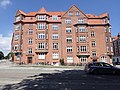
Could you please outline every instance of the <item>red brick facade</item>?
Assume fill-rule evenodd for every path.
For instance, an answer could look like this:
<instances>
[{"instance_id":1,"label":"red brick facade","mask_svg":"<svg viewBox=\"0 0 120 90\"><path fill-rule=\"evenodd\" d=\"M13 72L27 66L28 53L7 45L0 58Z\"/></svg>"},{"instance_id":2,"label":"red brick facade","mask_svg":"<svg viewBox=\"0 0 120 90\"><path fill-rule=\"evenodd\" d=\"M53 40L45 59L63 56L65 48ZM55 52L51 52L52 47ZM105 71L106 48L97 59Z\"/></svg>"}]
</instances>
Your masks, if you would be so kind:
<instances>
[{"instance_id":1,"label":"red brick facade","mask_svg":"<svg viewBox=\"0 0 120 90\"><path fill-rule=\"evenodd\" d=\"M43 8L41 8L38 12L34 12L26 13L20 10L19 9L16 13L14 25L14 30L12 42L12 52L14 52L14 62L17 63L22 63L29 64L29 63L33 64L38 63L53 64L60 63L60 59L64 59L64 62L68 64L83 64L92 61L98 61L111 62L111 57L113 52L112 49L112 45L110 28L109 17L108 13L105 13L98 16L93 14L86 14L74 5L67 11L65 12L48 12Z\"/></svg>"}]
</instances>

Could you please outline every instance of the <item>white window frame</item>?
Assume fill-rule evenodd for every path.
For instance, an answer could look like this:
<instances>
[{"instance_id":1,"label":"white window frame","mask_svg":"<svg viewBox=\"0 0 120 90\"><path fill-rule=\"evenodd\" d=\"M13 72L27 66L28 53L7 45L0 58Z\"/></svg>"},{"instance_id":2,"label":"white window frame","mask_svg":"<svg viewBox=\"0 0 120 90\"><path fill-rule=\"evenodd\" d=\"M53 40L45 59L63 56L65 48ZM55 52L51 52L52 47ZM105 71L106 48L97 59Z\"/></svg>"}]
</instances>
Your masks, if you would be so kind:
<instances>
[{"instance_id":1,"label":"white window frame","mask_svg":"<svg viewBox=\"0 0 120 90\"><path fill-rule=\"evenodd\" d=\"M37 25L37 29L41 30L46 29L46 25L44 23L40 23L38 24Z\"/></svg>"},{"instance_id":2,"label":"white window frame","mask_svg":"<svg viewBox=\"0 0 120 90\"><path fill-rule=\"evenodd\" d=\"M29 29L28 34L31 35L33 34L33 30L31 29Z\"/></svg>"},{"instance_id":3,"label":"white window frame","mask_svg":"<svg viewBox=\"0 0 120 90\"><path fill-rule=\"evenodd\" d=\"M38 49L45 49L45 43L38 43Z\"/></svg>"},{"instance_id":4,"label":"white window frame","mask_svg":"<svg viewBox=\"0 0 120 90\"><path fill-rule=\"evenodd\" d=\"M39 33L38 35L38 39L44 39L45 38L45 34L43 33Z\"/></svg>"},{"instance_id":5,"label":"white window frame","mask_svg":"<svg viewBox=\"0 0 120 90\"><path fill-rule=\"evenodd\" d=\"M87 52L87 46L80 46L80 52Z\"/></svg>"},{"instance_id":6,"label":"white window frame","mask_svg":"<svg viewBox=\"0 0 120 90\"><path fill-rule=\"evenodd\" d=\"M58 20L58 16L57 15L53 15L52 18L52 20L55 20L53 21Z\"/></svg>"},{"instance_id":7,"label":"white window frame","mask_svg":"<svg viewBox=\"0 0 120 90\"><path fill-rule=\"evenodd\" d=\"M46 15L37 15L37 20L46 20Z\"/></svg>"},{"instance_id":8,"label":"white window frame","mask_svg":"<svg viewBox=\"0 0 120 90\"><path fill-rule=\"evenodd\" d=\"M80 27L80 32L86 32L86 27L82 27L84 26Z\"/></svg>"},{"instance_id":9,"label":"white window frame","mask_svg":"<svg viewBox=\"0 0 120 90\"><path fill-rule=\"evenodd\" d=\"M45 58L45 53L38 53L38 59L40 59L44 60Z\"/></svg>"},{"instance_id":10,"label":"white window frame","mask_svg":"<svg viewBox=\"0 0 120 90\"><path fill-rule=\"evenodd\" d=\"M28 44L32 44L33 43L33 39L31 38L28 39Z\"/></svg>"},{"instance_id":11,"label":"white window frame","mask_svg":"<svg viewBox=\"0 0 120 90\"><path fill-rule=\"evenodd\" d=\"M19 45L17 44L15 45L14 46L14 50L18 50Z\"/></svg>"},{"instance_id":12,"label":"white window frame","mask_svg":"<svg viewBox=\"0 0 120 90\"><path fill-rule=\"evenodd\" d=\"M66 28L66 33L72 33L72 28Z\"/></svg>"},{"instance_id":13,"label":"white window frame","mask_svg":"<svg viewBox=\"0 0 120 90\"><path fill-rule=\"evenodd\" d=\"M82 24L83 22L84 24L84 19L78 19L78 23Z\"/></svg>"},{"instance_id":14,"label":"white window frame","mask_svg":"<svg viewBox=\"0 0 120 90\"><path fill-rule=\"evenodd\" d=\"M15 34L15 40L18 40L19 38L19 34Z\"/></svg>"},{"instance_id":15,"label":"white window frame","mask_svg":"<svg viewBox=\"0 0 120 90\"><path fill-rule=\"evenodd\" d=\"M67 43L72 43L72 37L67 37L66 40Z\"/></svg>"},{"instance_id":16,"label":"white window frame","mask_svg":"<svg viewBox=\"0 0 120 90\"><path fill-rule=\"evenodd\" d=\"M73 57L71 56L67 56L67 63L73 63L74 61Z\"/></svg>"},{"instance_id":17,"label":"white window frame","mask_svg":"<svg viewBox=\"0 0 120 90\"><path fill-rule=\"evenodd\" d=\"M52 39L58 39L58 34L52 34Z\"/></svg>"},{"instance_id":18,"label":"white window frame","mask_svg":"<svg viewBox=\"0 0 120 90\"><path fill-rule=\"evenodd\" d=\"M16 24L18 25L15 25L15 30L19 30L20 28L20 24Z\"/></svg>"},{"instance_id":19,"label":"white window frame","mask_svg":"<svg viewBox=\"0 0 120 90\"><path fill-rule=\"evenodd\" d=\"M52 55L52 59L58 59L59 57L59 53L57 52L53 52Z\"/></svg>"},{"instance_id":20,"label":"white window frame","mask_svg":"<svg viewBox=\"0 0 120 90\"><path fill-rule=\"evenodd\" d=\"M73 50L72 46L67 46L67 52L73 52Z\"/></svg>"},{"instance_id":21,"label":"white window frame","mask_svg":"<svg viewBox=\"0 0 120 90\"><path fill-rule=\"evenodd\" d=\"M71 19L66 19L66 24L71 24Z\"/></svg>"},{"instance_id":22,"label":"white window frame","mask_svg":"<svg viewBox=\"0 0 120 90\"><path fill-rule=\"evenodd\" d=\"M32 48L28 48L28 54L32 54Z\"/></svg>"},{"instance_id":23,"label":"white window frame","mask_svg":"<svg viewBox=\"0 0 120 90\"><path fill-rule=\"evenodd\" d=\"M52 46L53 50L58 50L59 46L58 48L58 43L53 43Z\"/></svg>"},{"instance_id":24,"label":"white window frame","mask_svg":"<svg viewBox=\"0 0 120 90\"><path fill-rule=\"evenodd\" d=\"M83 56L80 57L80 62L83 63L87 63L87 57Z\"/></svg>"},{"instance_id":25,"label":"white window frame","mask_svg":"<svg viewBox=\"0 0 120 90\"><path fill-rule=\"evenodd\" d=\"M58 24L52 24L52 30L58 30Z\"/></svg>"},{"instance_id":26,"label":"white window frame","mask_svg":"<svg viewBox=\"0 0 120 90\"><path fill-rule=\"evenodd\" d=\"M86 36L80 36L79 41L81 42L85 42L86 40Z\"/></svg>"}]
</instances>

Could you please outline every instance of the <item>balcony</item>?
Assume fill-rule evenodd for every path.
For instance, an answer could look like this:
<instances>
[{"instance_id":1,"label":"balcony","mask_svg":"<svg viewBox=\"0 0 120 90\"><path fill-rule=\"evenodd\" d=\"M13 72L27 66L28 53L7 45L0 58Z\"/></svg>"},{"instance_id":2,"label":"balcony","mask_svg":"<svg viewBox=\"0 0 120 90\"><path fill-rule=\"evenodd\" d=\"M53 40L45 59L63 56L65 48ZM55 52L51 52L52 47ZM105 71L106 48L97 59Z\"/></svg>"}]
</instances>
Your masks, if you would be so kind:
<instances>
[{"instance_id":1,"label":"balcony","mask_svg":"<svg viewBox=\"0 0 120 90\"><path fill-rule=\"evenodd\" d=\"M37 53L48 53L48 49L38 49L34 51Z\"/></svg>"},{"instance_id":2,"label":"balcony","mask_svg":"<svg viewBox=\"0 0 120 90\"><path fill-rule=\"evenodd\" d=\"M78 57L83 56L89 57L90 55L90 53L86 52L78 52L77 55Z\"/></svg>"}]
</instances>

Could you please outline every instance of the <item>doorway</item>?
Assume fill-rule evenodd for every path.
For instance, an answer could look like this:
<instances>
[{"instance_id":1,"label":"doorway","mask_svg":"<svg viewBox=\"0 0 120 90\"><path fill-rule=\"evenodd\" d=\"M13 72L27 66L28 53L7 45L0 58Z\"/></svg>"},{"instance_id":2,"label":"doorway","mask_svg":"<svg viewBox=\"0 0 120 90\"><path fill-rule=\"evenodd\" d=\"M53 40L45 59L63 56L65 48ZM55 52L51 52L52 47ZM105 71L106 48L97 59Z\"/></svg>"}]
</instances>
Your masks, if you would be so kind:
<instances>
[{"instance_id":1,"label":"doorway","mask_svg":"<svg viewBox=\"0 0 120 90\"><path fill-rule=\"evenodd\" d=\"M32 57L28 57L28 64L31 64L32 62Z\"/></svg>"}]
</instances>

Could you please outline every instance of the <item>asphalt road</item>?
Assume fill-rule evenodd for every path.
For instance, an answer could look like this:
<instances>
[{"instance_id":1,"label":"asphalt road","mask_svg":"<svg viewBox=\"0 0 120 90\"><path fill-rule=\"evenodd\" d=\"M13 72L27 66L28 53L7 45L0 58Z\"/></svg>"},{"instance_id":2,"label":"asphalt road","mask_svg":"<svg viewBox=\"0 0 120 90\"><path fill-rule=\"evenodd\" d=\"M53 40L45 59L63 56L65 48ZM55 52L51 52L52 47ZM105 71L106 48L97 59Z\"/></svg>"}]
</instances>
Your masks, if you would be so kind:
<instances>
[{"instance_id":1,"label":"asphalt road","mask_svg":"<svg viewBox=\"0 0 120 90\"><path fill-rule=\"evenodd\" d=\"M57 68L42 68L24 67L14 67L9 66L9 67L0 68L0 90L120 90L120 76L112 75L93 75L85 74L83 70L79 69L75 69Z\"/></svg>"}]
</instances>

